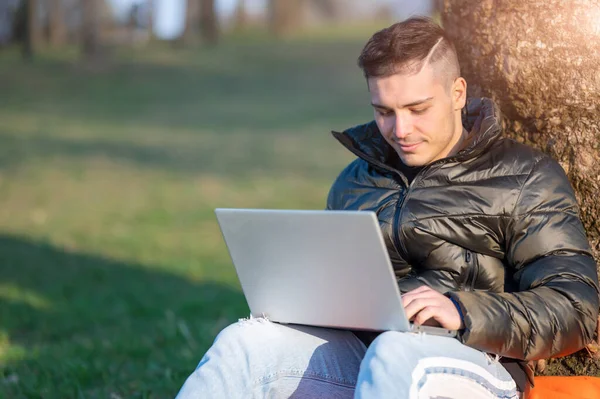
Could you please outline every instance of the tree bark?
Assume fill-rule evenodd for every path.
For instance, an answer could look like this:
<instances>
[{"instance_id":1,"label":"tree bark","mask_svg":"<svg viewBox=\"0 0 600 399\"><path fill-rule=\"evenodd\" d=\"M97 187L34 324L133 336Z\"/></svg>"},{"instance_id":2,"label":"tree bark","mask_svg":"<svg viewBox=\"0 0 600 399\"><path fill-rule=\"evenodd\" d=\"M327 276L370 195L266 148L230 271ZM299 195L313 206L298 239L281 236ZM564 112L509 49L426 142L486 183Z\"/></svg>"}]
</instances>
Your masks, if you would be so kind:
<instances>
[{"instance_id":1,"label":"tree bark","mask_svg":"<svg viewBox=\"0 0 600 399\"><path fill-rule=\"evenodd\" d=\"M600 260L600 133L598 114L600 103L600 5L597 1L577 0L444 0L442 19L443 26L456 44L463 74L469 85L469 95L491 97L498 103L504 115L503 123L507 134L517 140L541 149L559 161L566 172L575 190L580 207L580 214L588 235L596 261ZM571 375L575 373L596 374L600 371L600 361L585 356L586 351L548 363L545 374Z\"/></svg>"},{"instance_id":2,"label":"tree bark","mask_svg":"<svg viewBox=\"0 0 600 399\"><path fill-rule=\"evenodd\" d=\"M100 9L98 6L97 0L82 0L83 21L82 22L82 47L84 59L89 62L93 62L97 61L100 55L99 32L99 13Z\"/></svg>"},{"instance_id":3,"label":"tree bark","mask_svg":"<svg viewBox=\"0 0 600 399\"><path fill-rule=\"evenodd\" d=\"M213 45L217 43L219 35L218 28L218 22L215 7L215 0L201 0L200 21L200 27L202 35L203 40L207 43Z\"/></svg>"},{"instance_id":4,"label":"tree bark","mask_svg":"<svg viewBox=\"0 0 600 399\"><path fill-rule=\"evenodd\" d=\"M597 1L577 0L505 0L500 2L492 0L445 0L442 17L443 25L456 44L463 74L469 85L469 95L492 97L502 109L507 133L519 141L538 147L558 160L567 173L574 187L580 206L580 211L596 260L600 260L600 124L598 117L600 104L600 5Z\"/></svg>"},{"instance_id":5,"label":"tree bark","mask_svg":"<svg viewBox=\"0 0 600 399\"><path fill-rule=\"evenodd\" d=\"M66 36L66 31L64 21L64 10L62 0L50 0L49 21L49 40L51 45L55 46L59 46L64 44Z\"/></svg>"},{"instance_id":6,"label":"tree bark","mask_svg":"<svg viewBox=\"0 0 600 399\"><path fill-rule=\"evenodd\" d=\"M291 33L301 27L302 21L302 0L269 0L269 23L270 31L276 36L282 36Z\"/></svg>"}]
</instances>

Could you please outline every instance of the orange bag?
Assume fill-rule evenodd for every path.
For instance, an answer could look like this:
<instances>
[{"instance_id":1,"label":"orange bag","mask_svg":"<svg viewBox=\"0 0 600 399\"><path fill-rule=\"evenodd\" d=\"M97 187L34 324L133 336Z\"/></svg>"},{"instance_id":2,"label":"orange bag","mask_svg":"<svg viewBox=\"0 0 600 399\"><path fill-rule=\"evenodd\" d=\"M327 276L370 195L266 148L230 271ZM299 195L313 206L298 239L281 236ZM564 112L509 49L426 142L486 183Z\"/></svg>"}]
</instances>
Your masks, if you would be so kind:
<instances>
[{"instance_id":1,"label":"orange bag","mask_svg":"<svg viewBox=\"0 0 600 399\"><path fill-rule=\"evenodd\" d=\"M600 399L600 378L596 377L573 376L569 377L552 376L542 377L535 377L535 386L530 392L528 399Z\"/></svg>"}]
</instances>

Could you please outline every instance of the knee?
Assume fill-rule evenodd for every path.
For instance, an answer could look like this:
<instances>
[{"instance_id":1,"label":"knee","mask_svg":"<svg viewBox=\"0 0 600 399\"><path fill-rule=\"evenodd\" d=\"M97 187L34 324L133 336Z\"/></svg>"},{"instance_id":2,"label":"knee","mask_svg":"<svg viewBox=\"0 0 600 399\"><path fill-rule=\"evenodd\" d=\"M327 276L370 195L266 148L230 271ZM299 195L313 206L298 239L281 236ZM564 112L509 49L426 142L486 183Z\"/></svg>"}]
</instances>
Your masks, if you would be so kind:
<instances>
[{"instance_id":1,"label":"knee","mask_svg":"<svg viewBox=\"0 0 600 399\"><path fill-rule=\"evenodd\" d=\"M405 333L393 331L388 331L378 336L369 347L364 360L371 365L375 363L385 367L394 365L400 363L405 365L409 363L411 359L418 355L420 343L418 334Z\"/></svg>"},{"instance_id":2,"label":"knee","mask_svg":"<svg viewBox=\"0 0 600 399\"><path fill-rule=\"evenodd\" d=\"M406 388L410 382L413 366L412 361L414 342L416 338L414 334L389 331L384 333L377 337L369 347L361 364L356 391L356 398L369 397L384 397L383 392L394 392L394 397L408 397Z\"/></svg>"},{"instance_id":3,"label":"knee","mask_svg":"<svg viewBox=\"0 0 600 399\"><path fill-rule=\"evenodd\" d=\"M228 391L231 387L251 387L254 380L254 373L260 358L261 339L266 335L265 330L269 329L271 323L263 319L250 319L231 324L220 332L215 339L213 344L204 355L198 364L194 372L186 381L178 397L233 397L233 395L209 395L208 392Z\"/></svg>"},{"instance_id":4,"label":"knee","mask_svg":"<svg viewBox=\"0 0 600 399\"><path fill-rule=\"evenodd\" d=\"M262 318L252 318L250 319L241 319L237 322L233 323L226 327L217 334L216 340L232 340L238 339L243 336L247 336L248 334L252 334L265 328L272 323L267 320Z\"/></svg>"},{"instance_id":5,"label":"knee","mask_svg":"<svg viewBox=\"0 0 600 399\"><path fill-rule=\"evenodd\" d=\"M254 319L241 320L226 327L216 336L213 345L222 348L220 349L226 348L242 350L246 349L251 346L254 342L268 334L268 330L272 327L272 323L265 319L253 318Z\"/></svg>"},{"instance_id":6,"label":"knee","mask_svg":"<svg viewBox=\"0 0 600 399\"><path fill-rule=\"evenodd\" d=\"M396 331L389 331L381 334L376 338L368 348L368 352L372 352L373 355L379 356L383 356L391 351L397 352L406 350L414 345L413 338L414 334L398 332Z\"/></svg>"},{"instance_id":7,"label":"knee","mask_svg":"<svg viewBox=\"0 0 600 399\"><path fill-rule=\"evenodd\" d=\"M218 333L213 343L198 364L196 370L208 363L215 364L220 364L220 367L226 367L228 364L239 365L243 358L247 360L255 357L257 351L261 346L260 338L265 336L264 331L271 323L265 320L252 319L250 320L242 320L228 326Z\"/></svg>"},{"instance_id":8,"label":"knee","mask_svg":"<svg viewBox=\"0 0 600 399\"><path fill-rule=\"evenodd\" d=\"M370 346L372 348L378 350L394 345L396 345L400 342L406 340L410 338L410 334L394 331L387 331L377 336Z\"/></svg>"}]
</instances>

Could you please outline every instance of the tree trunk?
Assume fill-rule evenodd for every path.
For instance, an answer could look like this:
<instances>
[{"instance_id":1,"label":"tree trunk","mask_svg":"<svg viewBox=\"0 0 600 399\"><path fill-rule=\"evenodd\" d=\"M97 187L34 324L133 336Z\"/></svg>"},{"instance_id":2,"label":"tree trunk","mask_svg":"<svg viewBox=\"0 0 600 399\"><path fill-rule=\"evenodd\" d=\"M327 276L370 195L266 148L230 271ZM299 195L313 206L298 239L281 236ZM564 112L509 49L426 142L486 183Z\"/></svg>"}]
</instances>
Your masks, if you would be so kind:
<instances>
[{"instance_id":1,"label":"tree trunk","mask_svg":"<svg viewBox=\"0 0 600 399\"><path fill-rule=\"evenodd\" d=\"M89 62L93 62L97 61L100 55L99 32L99 13L100 9L98 6L97 0L82 0L83 21L82 22L82 47L84 59Z\"/></svg>"},{"instance_id":2,"label":"tree trunk","mask_svg":"<svg viewBox=\"0 0 600 399\"><path fill-rule=\"evenodd\" d=\"M154 39L154 12L155 14L154 0L148 0L148 15L147 13L148 21L148 28L147 28L151 39Z\"/></svg>"},{"instance_id":3,"label":"tree trunk","mask_svg":"<svg viewBox=\"0 0 600 399\"><path fill-rule=\"evenodd\" d=\"M311 0L312 6L316 8L320 14L328 20L337 22L341 20L343 16L343 7L353 6L347 0L343 3L337 0Z\"/></svg>"},{"instance_id":4,"label":"tree trunk","mask_svg":"<svg viewBox=\"0 0 600 399\"><path fill-rule=\"evenodd\" d=\"M216 12L215 7L215 0L201 0L200 21L200 26L203 39L207 43L213 45L217 43L218 39L218 24Z\"/></svg>"},{"instance_id":5,"label":"tree trunk","mask_svg":"<svg viewBox=\"0 0 600 399\"><path fill-rule=\"evenodd\" d=\"M238 0L235 12L234 30L239 31L244 30L247 25L247 17L246 0Z\"/></svg>"},{"instance_id":6,"label":"tree trunk","mask_svg":"<svg viewBox=\"0 0 600 399\"><path fill-rule=\"evenodd\" d=\"M600 132L598 116L600 105L600 75L598 68L600 61L600 5L597 1L577 0L477 0L445 0L442 16L443 25L456 44L463 74L469 84L469 94L475 96L487 96L493 98L502 109L507 133L517 140L538 147L558 160L567 173L574 187L580 206L580 213L589 238L596 261L600 260Z\"/></svg>"},{"instance_id":7,"label":"tree trunk","mask_svg":"<svg viewBox=\"0 0 600 399\"><path fill-rule=\"evenodd\" d=\"M54 46L59 46L64 44L66 35L66 31L64 21L64 10L62 0L50 0L49 21L49 34L50 44Z\"/></svg>"},{"instance_id":8,"label":"tree trunk","mask_svg":"<svg viewBox=\"0 0 600 399\"><path fill-rule=\"evenodd\" d=\"M26 23L25 36L23 42L23 54L26 59L31 59L36 50L39 46L41 42L42 36L39 11L40 11L38 0L26 0L25 8L26 12Z\"/></svg>"},{"instance_id":9,"label":"tree trunk","mask_svg":"<svg viewBox=\"0 0 600 399\"><path fill-rule=\"evenodd\" d=\"M184 42L196 42L198 38L199 34L198 30L200 25L200 1L204 0L187 0L186 4L185 25L183 36Z\"/></svg>"},{"instance_id":10,"label":"tree trunk","mask_svg":"<svg viewBox=\"0 0 600 399\"><path fill-rule=\"evenodd\" d=\"M269 0L269 17L270 31L276 36L280 36L288 34L300 28L302 21L302 0Z\"/></svg>"}]
</instances>

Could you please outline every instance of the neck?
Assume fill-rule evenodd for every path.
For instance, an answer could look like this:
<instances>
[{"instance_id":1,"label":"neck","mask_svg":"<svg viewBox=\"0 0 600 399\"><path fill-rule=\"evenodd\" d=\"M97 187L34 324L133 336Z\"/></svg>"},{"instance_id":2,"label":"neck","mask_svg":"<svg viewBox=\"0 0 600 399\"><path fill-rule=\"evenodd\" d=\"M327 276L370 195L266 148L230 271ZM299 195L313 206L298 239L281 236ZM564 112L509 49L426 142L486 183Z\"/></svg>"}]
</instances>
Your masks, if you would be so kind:
<instances>
[{"instance_id":1,"label":"neck","mask_svg":"<svg viewBox=\"0 0 600 399\"><path fill-rule=\"evenodd\" d=\"M454 141L451 145L451 149L447 155L449 157L455 155L462 150L466 146L468 133L463 127L461 122L459 125L460 131L456 132L454 136L455 137Z\"/></svg>"}]
</instances>

